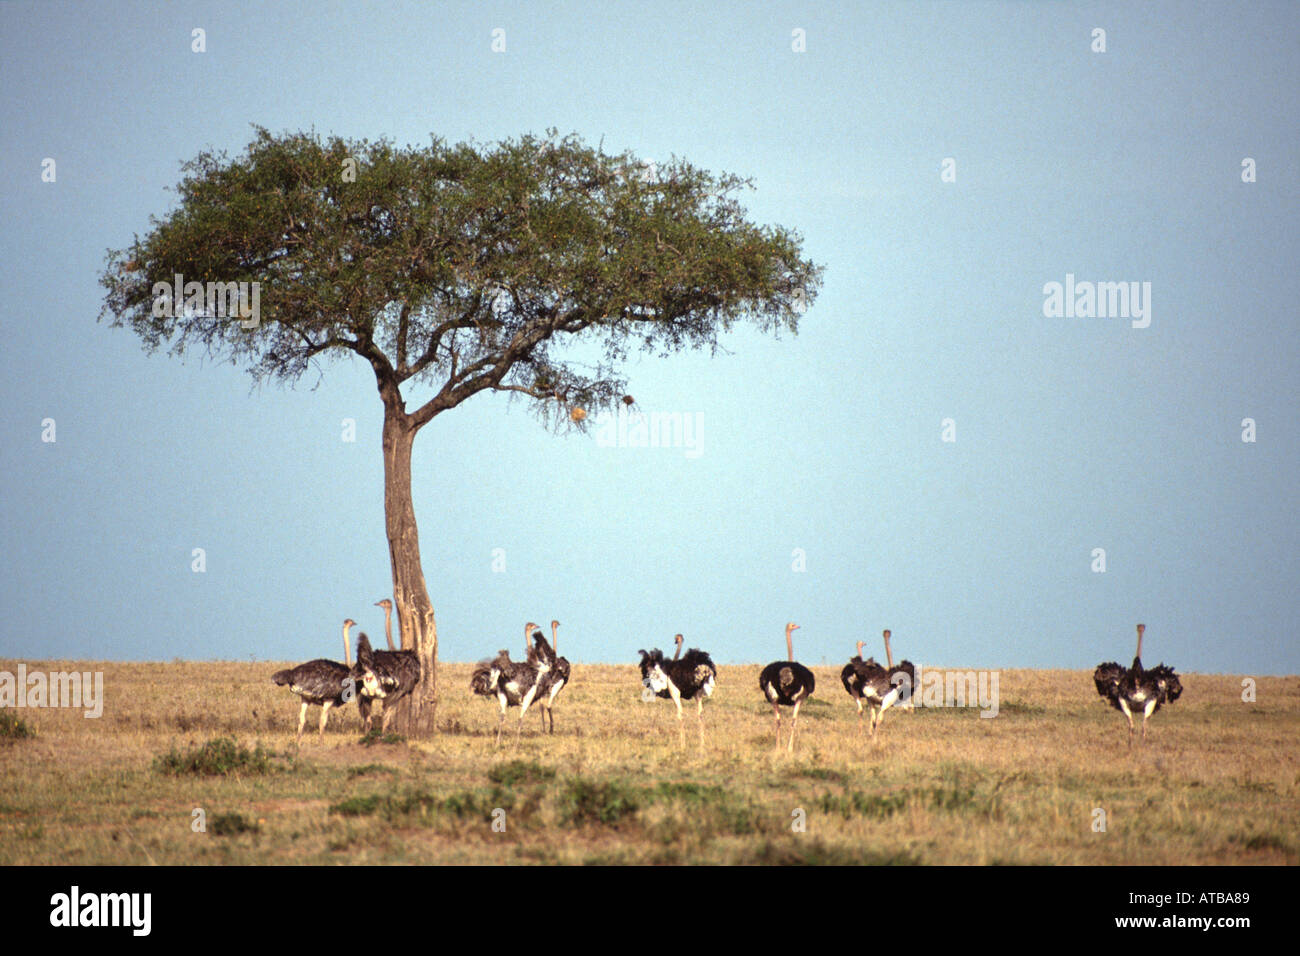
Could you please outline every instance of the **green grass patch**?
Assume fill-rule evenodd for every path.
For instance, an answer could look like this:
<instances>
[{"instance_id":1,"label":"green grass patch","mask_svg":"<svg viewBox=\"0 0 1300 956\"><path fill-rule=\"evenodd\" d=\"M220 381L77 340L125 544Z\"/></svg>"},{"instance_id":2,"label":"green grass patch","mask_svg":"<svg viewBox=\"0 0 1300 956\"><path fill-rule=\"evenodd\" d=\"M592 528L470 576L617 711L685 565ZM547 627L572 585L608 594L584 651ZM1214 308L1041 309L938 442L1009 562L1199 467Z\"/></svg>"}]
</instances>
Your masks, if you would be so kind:
<instances>
[{"instance_id":1,"label":"green grass patch","mask_svg":"<svg viewBox=\"0 0 1300 956\"><path fill-rule=\"evenodd\" d=\"M516 760L491 767L487 773L488 780L499 785L510 787L522 784L531 784L553 779L556 775L556 770L531 761Z\"/></svg>"},{"instance_id":2,"label":"green grass patch","mask_svg":"<svg viewBox=\"0 0 1300 956\"><path fill-rule=\"evenodd\" d=\"M158 772L169 775L223 776L233 774L265 774L272 770L272 753L264 749L260 743L252 750L240 745L232 738L224 737L210 740L199 746L182 751L174 747L166 753L155 757L154 767Z\"/></svg>"},{"instance_id":3,"label":"green grass patch","mask_svg":"<svg viewBox=\"0 0 1300 956\"><path fill-rule=\"evenodd\" d=\"M639 808L642 796L635 790L617 781L594 781L583 778L574 778L566 782L559 795L560 815L563 823L570 826L593 824L616 827Z\"/></svg>"},{"instance_id":4,"label":"green grass patch","mask_svg":"<svg viewBox=\"0 0 1300 956\"><path fill-rule=\"evenodd\" d=\"M35 737L35 733L25 721L16 715L11 713L7 710L0 710L0 740L9 741Z\"/></svg>"},{"instance_id":5,"label":"green grass patch","mask_svg":"<svg viewBox=\"0 0 1300 956\"><path fill-rule=\"evenodd\" d=\"M212 834L220 836L228 836L246 833L260 834L261 828L258 823L248 820L238 813L230 813L213 816L210 827Z\"/></svg>"},{"instance_id":6,"label":"green grass patch","mask_svg":"<svg viewBox=\"0 0 1300 956\"><path fill-rule=\"evenodd\" d=\"M514 806L513 794L494 787L491 791L477 790L456 792L445 796L438 796L424 790L409 790L352 797L334 804L329 809L331 813L347 816L378 816L393 824L422 823L428 825L449 817L458 819L471 818L490 820L495 809L511 810Z\"/></svg>"},{"instance_id":7,"label":"green grass patch","mask_svg":"<svg viewBox=\"0 0 1300 956\"><path fill-rule=\"evenodd\" d=\"M354 779L358 777L376 774L398 775L400 772L397 768L384 764L372 763L361 766L348 768L347 775L349 779Z\"/></svg>"},{"instance_id":8,"label":"green grass patch","mask_svg":"<svg viewBox=\"0 0 1300 956\"><path fill-rule=\"evenodd\" d=\"M890 852L855 846L830 845L803 836L783 841L767 840L737 862L774 865L841 866L920 865L922 861L912 853L902 850Z\"/></svg>"},{"instance_id":9,"label":"green grass patch","mask_svg":"<svg viewBox=\"0 0 1300 956\"><path fill-rule=\"evenodd\" d=\"M893 794L867 794L857 791L845 794L824 794L819 797L814 805L827 814L835 813L847 820L855 815L876 819L885 819L904 809L910 799L907 791Z\"/></svg>"},{"instance_id":10,"label":"green grass patch","mask_svg":"<svg viewBox=\"0 0 1300 956\"><path fill-rule=\"evenodd\" d=\"M771 814L758 810L751 800L718 785L665 781L640 792L638 799L641 808L654 804L670 806L675 813L674 818L659 822L656 832L661 842L672 843L685 833L691 833L705 841L720 834L747 835L772 829Z\"/></svg>"},{"instance_id":11,"label":"green grass patch","mask_svg":"<svg viewBox=\"0 0 1300 956\"><path fill-rule=\"evenodd\" d=\"M363 816L376 814L385 806L386 796L374 794L372 795L351 797L330 806L329 812L345 816Z\"/></svg>"},{"instance_id":12,"label":"green grass patch","mask_svg":"<svg viewBox=\"0 0 1300 956\"><path fill-rule=\"evenodd\" d=\"M692 782L674 782L664 781L644 793L652 801L675 801L697 806L722 804L728 801L731 794L721 786L701 784Z\"/></svg>"},{"instance_id":13,"label":"green grass patch","mask_svg":"<svg viewBox=\"0 0 1300 956\"><path fill-rule=\"evenodd\" d=\"M1241 834L1233 837L1233 841L1241 843L1248 850L1256 851L1275 850L1290 854L1292 848L1286 839L1278 833L1270 832L1265 833Z\"/></svg>"},{"instance_id":14,"label":"green grass patch","mask_svg":"<svg viewBox=\"0 0 1300 956\"><path fill-rule=\"evenodd\" d=\"M814 766L792 767L787 773L788 778L802 778L837 783L843 783L845 779L844 773L828 768Z\"/></svg>"}]
</instances>

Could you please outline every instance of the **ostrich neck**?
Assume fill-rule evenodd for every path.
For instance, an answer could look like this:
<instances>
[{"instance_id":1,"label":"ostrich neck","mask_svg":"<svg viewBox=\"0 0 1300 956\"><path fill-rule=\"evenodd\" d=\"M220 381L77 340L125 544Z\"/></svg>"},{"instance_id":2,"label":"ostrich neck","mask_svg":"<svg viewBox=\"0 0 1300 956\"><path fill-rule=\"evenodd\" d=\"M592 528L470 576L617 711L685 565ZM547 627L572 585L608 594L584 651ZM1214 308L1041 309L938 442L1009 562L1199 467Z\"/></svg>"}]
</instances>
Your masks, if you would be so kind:
<instances>
[{"instance_id":1,"label":"ostrich neck","mask_svg":"<svg viewBox=\"0 0 1300 956\"><path fill-rule=\"evenodd\" d=\"M884 640L887 658L887 664L888 668L892 669L894 665L893 666L892 652L890 646L890 642L888 638Z\"/></svg>"},{"instance_id":2,"label":"ostrich neck","mask_svg":"<svg viewBox=\"0 0 1300 956\"><path fill-rule=\"evenodd\" d=\"M553 623L552 628L552 650L558 657L558 640L557 627Z\"/></svg>"},{"instance_id":3,"label":"ostrich neck","mask_svg":"<svg viewBox=\"0 0 1300 956\"><path fill-rule=\"evenodd\" d=\"M392 635L392 612L391 608L385 608L385 631L387 644L390 650L396 650Z\"/></svg>"},{"instance_id":4,"label":"ostrich neck","mask_svg":"<svg viewBox=\"0 0 1300 956\"><path fill-rule=\"evenodd\" d=\"M788 661L793 661L792 637L792 633L788 628L786 634Z\"/></svg>"},{"instance_id":5,"label":"ostrich neck","mask_svg":"<svg viewBox=\"0 0 1300 956\"><path fill-rule=\"evenodd\" d=\"M350 644L349 633L350 625L343 625L343 641L345 662L350 669L352 665L350 651Z\"/></svg>"}]
</instances>

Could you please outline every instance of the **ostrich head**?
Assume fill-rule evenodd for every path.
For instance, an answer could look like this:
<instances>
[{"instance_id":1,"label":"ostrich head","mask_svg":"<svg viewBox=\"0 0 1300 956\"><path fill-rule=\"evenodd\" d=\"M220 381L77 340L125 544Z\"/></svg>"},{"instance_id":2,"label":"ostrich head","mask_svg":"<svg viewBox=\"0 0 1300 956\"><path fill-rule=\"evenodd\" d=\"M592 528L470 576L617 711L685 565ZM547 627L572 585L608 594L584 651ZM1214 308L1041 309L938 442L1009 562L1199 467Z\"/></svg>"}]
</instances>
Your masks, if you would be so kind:
<instances>
[{"instance_id":1,"label":"ostrich head","mask_svg":"<svg viewBox=\"0 0 1300 956\"><path fill-rule=\"evenodd\" d=\"M538 624L531 622L525 623L525 641L524 648L525 660L531 660L533 656L532 645L533 637L535 633L540 636L540 630Z\"/></svg>"},{"instance_id":2,"label":"ostrich head","mask_svg":"<svg viewBox=\"0 0 1300 956\"><path fill-rule=\"evenodd\" d=\"M374 603L376 604L374 606L381 607L387 615L391 614L393 606L392 600L386 598Z\"/></svg>"}]
</instances>

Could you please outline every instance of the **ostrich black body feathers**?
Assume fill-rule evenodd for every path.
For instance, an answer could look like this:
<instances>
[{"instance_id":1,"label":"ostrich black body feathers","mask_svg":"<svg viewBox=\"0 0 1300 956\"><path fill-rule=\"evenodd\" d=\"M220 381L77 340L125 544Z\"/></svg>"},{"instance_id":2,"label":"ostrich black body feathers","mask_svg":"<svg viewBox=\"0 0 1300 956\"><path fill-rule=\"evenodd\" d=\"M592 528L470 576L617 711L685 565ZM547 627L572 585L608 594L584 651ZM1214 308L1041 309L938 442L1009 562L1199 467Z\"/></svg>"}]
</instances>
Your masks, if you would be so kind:
<instances>
[{"instance_id":1,"label":"ostrich black body feathers","mask_svg":"<svg viewBox=\"0 0 1300 956\"><path fill-rule=\"evenodd\" d=\"M815 676L806 666L793 661L776 661L766 666L761 673L759 679L759 686L772 704L792 706L812 695L815 689Z\"/></svg>"},{"instance_id":2,"label":"ostrich black body feathers","mask_svg":"<svg viewBox=\"0 0 1300 956\"><path fill-rule=\"evenodd\" d=\"M657 697L673 700L679 722L679 739L681 747L685 745L682 705L682 700L695 700L697 705L697 718L699 730L699 745L702 753L704 746L703 701L712 695L716 682L717 670L708 653L692 647L681 658L666 659L662 651L657 648L649 652L640 649L642 684ZM679 650L681 640L678 634Z\"/></svg>"},{"instance_id":3,"label":"ostrich black body feathers","mask_svg":"<svg viewBox=\"0 0 1300 956\"><path fill-rule=\"evenodd\" d=\"M1173 668L1162 663L1151 669L1144 669L1139 656L1135 656L1131 667L1126 670L1116 662L1104 662L1097 667L1092 676L1098 693L1110 706L1124 714L1129 724L1129 742L1131 746L1134 729L1134 713L1140 713L1143 719L1142 733L1145 740L1147 720L1165 704L1174 702L1181 696L1183 689L1177 674Z\"/></svg>"},{"instance_id":4,"label":"ostrich black body feathers","mask_svg":"<svg viewBox=\"0 0 1300 956\"><path fill-rule=\"evenodd\" d=\"M386 733L397 703L412 692L420 681L421 669L417 653L411 650L389 651L373 651L366 634L359 635L356 652L357 660L350 673L356 683L359 705L362 713L365 731L369 732L371 721L370 707L376 698L384 701L381 731Z\"/></svg>"},{"instance_id":5,"label":"ostrich black body feathers","mask_svg":"<svg viewBox=\"0 0 1300 956\"><path fill-rule=\"evenodd\" d=\"M535 665L540 661L548 665L549 669L541 679L541 684L538 689L537 695L544 726L548 713L550 716L550 732L554 733L553 705L558 695L569 682L571 671L570 662L565 658L557 655L541 630L534 630L531 636L534 646L529 650L528 661Z\"/></svg>"},{"instance_id":6,"label":"ostrich black body feathers","mask_svg":"<svg viewBox=\"0 0 1300 956\"><path fill-rule=\"evenodd\" d=\"M341 706L346 702L344 698L344 684L350 673L346 665L328 659L316 659L286 670L279 671L272 675L273 684L287 686L307 704L322 705L327 702L334 706Z\"/></svg>"},{"instance_id":7,"label":"ostrich black body feathers","mask_svg":"<svg viewBox=\"0 0 1300 956\"><path fill-rule=\"evenodd\" d=\"M709 654L696 648L689 649L678 659L666 659L662 651L657 648L647 653L644 649L638 652L642 658L640 665L643 682L654 691L656 696L671 700L672 692L666 684L658 681L652 682L652 674L657 667L663 675L677 690L681 698L687 700L694 699L698 694L706 698L712 694L716 680L716 668Z\"/></svg>"},{"instance_id":8,"label":"ostrich black body feathers","mask_svg":"<svg viewBox=\"0 0 1300 956\"><path fill-rule=\"evenodd\" d=\"M873 738L886 709L909 698L915 689L915 668L911 662L904 660L892 669L885 668L870 657L864 662L858 653L841 670L841 680L847 692L853 697L858 708L860 727L865 705L870 712L871 722L871 734Z\"/></svg>"},{"instance_id":9,"label":"ostrich black body feathers","mask_svg":"<svg viewBox=\"0 0 1300 956\"><path fill-rule=\"evenodd\" d=\"M316 659L273 674L271 679L275 685L286 686L301 699L301 703L296 741L300 744L309 704L322 706L319 728L319 734L322 739L330 708L344 705L351 695L345 696L345 684L351 672L346 665L328 659Z\"/></svg>"},{"instance_id":10,"label":"ostrich black body feathers","mask_svg":"<svg viewBox=\"0 0 1300 956\"><path fill-rule=\"evenodd\" d=\"M477 694L490 697L495 696L500 706L500 718L497 729L496 740L499 746L502 727L508 707L520 706L521 710L516 738L518 738L527 709L535 701L551 670L551 663L540 656L523 662L512 661L507 650L501 649L495 658L478 662L471 675L471 689Z\"/></svg>"}]
</instances>

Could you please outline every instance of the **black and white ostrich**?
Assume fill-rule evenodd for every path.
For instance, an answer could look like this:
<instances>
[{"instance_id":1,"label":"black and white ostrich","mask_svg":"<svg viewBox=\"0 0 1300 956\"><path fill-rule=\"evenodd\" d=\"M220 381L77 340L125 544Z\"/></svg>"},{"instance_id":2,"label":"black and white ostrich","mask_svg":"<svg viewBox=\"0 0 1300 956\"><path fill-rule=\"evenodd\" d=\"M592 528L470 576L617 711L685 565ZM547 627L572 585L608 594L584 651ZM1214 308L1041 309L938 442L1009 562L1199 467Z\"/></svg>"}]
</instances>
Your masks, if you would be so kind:
<instances>
[{"instance_id":1,"label":"black and white ostrich","mask_svg":"<svg viewBox=\"0 0 1300 956\"><path fill-rule=\"evenodd\" d=\"M471 676L471 688L475 694L496 697L501 708L495 744L500 745L501 734L508 707L519 706L521 710L516 735L517 746L527 709L534 701L551 668L550 662L539 653L531 655L534 659L521 662L512 661L507 650L501 649L495 659L478 662ZM524 628L527 641L537 629L537 625L529 621Z\"/></svg>"},{"instance_id":2,"label":"black and white ostrich","mask_svg":"<svg viewBox=\"0 0 1300 956\"><path fill-rule=\"evenodd\" d=\"M301 704L295 745L300 746L306 719L307 710L310 705L318 705L322 708L319 725L319 735L322 740L330 708L344 705L353 696L347 684L351 671L351 663L349 631L356 623L350 619L343 621L343 639L346 665L327 659L316 659L300 664L293 668L276 672L271 679L277 686L286 686L301 699Z\"/></svg>"},{"instance_id":3,"label":"black and white ostrich","mask_svg":"<svg viewBox=\"0 0 1300 956\"><path fill-rule=\"evenodd\" d=\"M527 648L527 661L535 663L537 658L545 659L549 663L550 667L539 688L536 696L544 733L549 715L550 727L549 732L554 733L553 705L557 697L569 681L571 672L570 664L567 659L558 655L558 620L551 620L552 643L547 643L540 629L535 629L532 633L532 646Z\"/></svg>"},{"instance_id":4,"label":"black and white ostrich","mask_svg":"<svg viewBox=\"0 0 1300 956\"><path fill-rule=\"evenodd\" d=\"M841 670L841 681L846 690L855 701L859 716L859 731L862 731L864 711L864 690L868 685L872 671L880 666L871 658L863 661L862 652L865 642L859 640L856 644L857 653Z\"/></svg>"},{"instance_id":5,"label":"black and white ostrich","mask_svg":"<svg viewBox=\"0 0 1300 956\"><path fill-rule=\"evenodd\" d=\"M911 662L905 659L895 668L890 642L891 633L890 629L884 629L883 635L891 683L899 686L903 689L897 706L902 710L913 710L913 695L920 689L916 687L915 668ZM897 675L906 673L907 677L906 684Z\"/></svg>"},{"instance_id":6,"label":"black and white ostrich","mask_svg":"<svg viewBox=\"0 0 1300 956\"><path fill-rule=\"evenodd\" d=\"M888 669L878 664L872 657L863 662L861 655L864 642L857 642L857 653L842 670L841 679L846 689L855 700L859 714L859 731L861 731L865 703L871 717L870 734L873 740L885 710L899 702L905 693L910 694L912 676L905 668L911 667L910 662L904 662L897 668ZM908 674L906 679L898 675Z\"/></svg>"},{"instance_id":7,"label":"black and white ostrich","mask_svg":"<svg viewBox=\"0 0 1300 956\"><path fill-rule=\"evenodd\" d=\"M367 637L363 632L359 637L357 647L357 660L351 671L356 687L360 709L363 716L363 733L370 732L372 716L370 709L376 699L384 701L380 733L387 733L389 724L401 699L412 693L420 681L421 669L417 654L414 650L373 651ZM360 698L368 698L363 705Z\"/></svg>"},{"instance_id":8,"label":"black and white ostrich","mask_svg":"<svg viewBox=\"0 0 1300 956\"><path fill-rule=\"evenodd\" d=\"M1176 701L1182 693L1182 686L1174 669L1162 663L1153 669L1144 669L1140 659L1145 625L1137 624L1137 650L1131 667L1127 671L1115 662L1106 662L1099 665L1093 675L1098 694L1127 717L1129 728L1128 742L1131 749L1135 730L1133 715L1136 710L1142 713L1142 736L1145 741L1147 720L1164 704Z\"/></svg>"},{"instance_id":9,"label":"black and white ostrich","mask_svg":"<svg viewBox=\"0 0 1300 956\"><path fill-rule=\"evenodd\" d=\"M716 682L717 670L708 653L692 647L680 657L684 637L678 633L675 637L676 650L672 660L666 660L662 651L656 648L649 652L640 649L641 661L642 684L656 696L673 700L679 722L679 745L684 747L685 742L683 716L681 701L694 699L697 704L697 716L700 750L704 749L703 700L712 695Z\"/></svg>"},{"instance_id":10,"label":"black and white ostrich","mask_svg":"<svg viewBox=\"0 0 1300 956\"><path fill-rule=\"evenodd\" d=\"M768 700L773 705L775 717L775 746L779 751L780 727L780 706L793 706L792 726L788 751L792 753L797 725L797 715L801 703L813 694L815 687L815 678L811 671L803 665L794 661L791 632L799 628L797 624L789 623L785 626L788 660L772 662L763 669L759 678L759 686Z\"/></svg>"}]
</instances>

